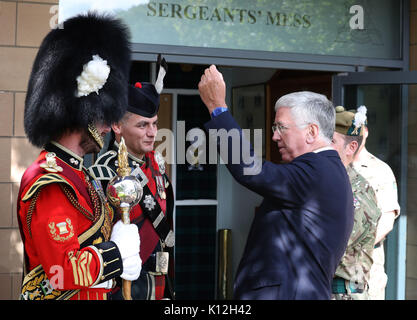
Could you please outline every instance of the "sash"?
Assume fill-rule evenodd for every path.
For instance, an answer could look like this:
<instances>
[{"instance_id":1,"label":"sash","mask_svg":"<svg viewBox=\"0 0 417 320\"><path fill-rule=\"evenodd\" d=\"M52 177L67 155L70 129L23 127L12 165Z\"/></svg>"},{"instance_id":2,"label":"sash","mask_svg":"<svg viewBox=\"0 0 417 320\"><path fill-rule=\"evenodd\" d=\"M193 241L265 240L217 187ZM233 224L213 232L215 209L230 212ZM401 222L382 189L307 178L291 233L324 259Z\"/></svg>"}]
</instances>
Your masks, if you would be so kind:
<instances>
[{"instance_id":1,"label":"sash","mask_svg":"<svg viewBox=\"0 0 417 320\"><path fill-rule=\"evenodd\" d=\"M141 200L138 205L132 208L132 216L139 216L130 222L137 224L138 226L141 237L146 235L146 241L141 243L140 256L143 263L145 263L157 245L159 239L165 240L167 236L167 231L165 230L171 231L170 227L166 217L168 218L172 217L173 206L172 187L170 183L169 186L166 190L167 193L166 206L165 210L166 214L155 229L154 225L155 219L158 215L163 213L157 200L147 184L149 180L141 168L139 166L133 170L131 174L139 180L143 189L143 195ZM145 199L149 199L146 201L149 202L148 206L150 206L153 200L155 206L153 210L153 214L149 214L149 210L146 208ZM136 214L136 210L140 210L140 213ZM159 224L166 224L163 226L159 227ZM164 175L167 180L169 179Z\"/></svg>"},{"instance_id":2,"label":"sash","mask_svg":"<svg viewBox=\"0 0 417 320\"><path fill-rule=\"evenodd\" d=\"M143 213L151 222L156 232L165 245L170 248L175 245L175 239L174 234L169 225L169 223L160 206L158 202L147 185L143 186L143 195L139 203Z\"/></svg>"},{"instance_id":3,"label":"sash","mask_svg":"<svg viewBox=\"0 0 417 320\"><path fill-rule=\"evenodd\" d=\"M130 173L138 179L142 186L143 190L143 194L139 204L145 217L149 219L158 236L165 244L168 248L172 248L175 244L175 239L174 234L170 227L169 223L158 202L147 184L149 179L140 167L137 167ZM158 182L155 174L153 162L148 154L146 157L146 161L152 173L151 175L158 187ZM174 206L167 206L166 211L168 217L168 209L172 209ZM167 179L165 173L160 171L165 179ZM112 147L117 148L118 144L114 144ZM143 226L147 226L146 221ZM158 169L160 165L158 162Z\"/></svg>"}]
</instances>

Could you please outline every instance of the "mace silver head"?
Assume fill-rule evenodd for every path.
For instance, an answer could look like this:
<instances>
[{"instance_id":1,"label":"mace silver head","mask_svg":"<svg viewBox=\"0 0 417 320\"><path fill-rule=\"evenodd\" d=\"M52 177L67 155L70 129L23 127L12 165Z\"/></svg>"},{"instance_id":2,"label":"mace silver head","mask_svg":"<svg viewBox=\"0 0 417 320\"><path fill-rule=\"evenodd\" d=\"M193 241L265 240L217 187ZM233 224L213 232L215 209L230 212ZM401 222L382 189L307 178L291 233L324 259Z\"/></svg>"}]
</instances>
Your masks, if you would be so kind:
<instances>
[{"instance_id":1,"label":"mace silver head","mask_svg":"<svg viewBox=\"0 0 417 320\"><path fill-rule=\"evenodd\" d=\"M107 198L112 205L121 211L122 219L123 223L127 224L130 223L129 213L131 208L137 204L138 204L143 194L143 189L140 183L136 177L130 175L131 169L128 165L127 150L123 139L122 137L119 146L118 163L118 167L117 171L118 175L111 179L106 189Z\"/></svg>"}]
</instances>

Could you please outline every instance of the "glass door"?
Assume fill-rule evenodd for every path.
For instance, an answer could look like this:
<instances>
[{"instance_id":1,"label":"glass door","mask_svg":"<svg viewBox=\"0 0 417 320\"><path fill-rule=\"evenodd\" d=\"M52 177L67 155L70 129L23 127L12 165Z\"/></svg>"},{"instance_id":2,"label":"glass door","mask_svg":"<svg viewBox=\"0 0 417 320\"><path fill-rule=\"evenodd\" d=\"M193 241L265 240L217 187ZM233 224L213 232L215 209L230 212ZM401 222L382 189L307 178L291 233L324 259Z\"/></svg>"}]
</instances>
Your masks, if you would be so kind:
<instances>
[{"instance_id":1,"label":"glass door","mask_svg":"<svg viewBox=\"0 0 417 320\"><path fill-rule=\"evenodd\" d=\"M210 120L210 116L202 102L197 89L167 89L163 91L172 95L173 109L173 127L175 139L175 149L172 170L172 181L174 189L175 201L174 220L176 240L175 251L175 285L176 299L181 300L210 300L215 298L216 270L216 254L217 198L217 165L209 163L205 156L208 152L208 145L205 141L204 123ZM202 157L197 156L198 151L203 151ZM197 137L201 138L196 142ZM205 147L198 144L202 143Z\"/></svg>"},{"instance_id":2,"label":"glass door","mask_svg":"<svg viewBox=\"0 0 417 320\"><path fill-rule=\"evenodd\" d=\"M409 153L409 149L414 151L416 139L411 136L415 129L417 118L416 98L417 94L417 72L407 72L387 71L385 72L363 72L340 74L333 77L333 101L335 106L342 105L347 109L355 109L362 105L366 106L368 110L368 118L369 136L366 146L369 152L388 164L393 171L397 181L399 202L401 207L401 214L397 219L392 230L385 241L385 270L388 276L388 281L386 291L386 299L405 299L408 285L413 285L409 279L413 278L413 273L417 275L417 266L407 267L406 262L407 254L417 258L417 241L407 237L407 215L417 216L417 209L411 209L407 200L410 183L417 179L411 177L417 177L417 167L408 165L414 160L413 152ZM414 230L408 230L414 233L417 229L417 223ZM410 227L414 229L414 225Z\"/></svg>"}]
</instances>

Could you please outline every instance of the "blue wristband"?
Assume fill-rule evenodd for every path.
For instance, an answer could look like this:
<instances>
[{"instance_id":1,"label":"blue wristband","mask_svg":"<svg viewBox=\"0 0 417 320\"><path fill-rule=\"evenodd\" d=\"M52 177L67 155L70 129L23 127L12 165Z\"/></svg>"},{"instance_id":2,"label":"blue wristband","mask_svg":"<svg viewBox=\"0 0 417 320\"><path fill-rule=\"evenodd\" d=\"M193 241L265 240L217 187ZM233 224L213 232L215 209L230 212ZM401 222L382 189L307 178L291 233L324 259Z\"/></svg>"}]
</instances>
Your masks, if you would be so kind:
<instances>
[{"instance_id":1,"label":"blue wristband","mask_svg":"<svg viewBox=\"0 0 417 320\"><path fill-rule=\"evenodd\" d=\"M212 119L213 118L228 110L228 108L224 107L219 107L215 108L211 114Z\"/></svg>"}]
</instances>

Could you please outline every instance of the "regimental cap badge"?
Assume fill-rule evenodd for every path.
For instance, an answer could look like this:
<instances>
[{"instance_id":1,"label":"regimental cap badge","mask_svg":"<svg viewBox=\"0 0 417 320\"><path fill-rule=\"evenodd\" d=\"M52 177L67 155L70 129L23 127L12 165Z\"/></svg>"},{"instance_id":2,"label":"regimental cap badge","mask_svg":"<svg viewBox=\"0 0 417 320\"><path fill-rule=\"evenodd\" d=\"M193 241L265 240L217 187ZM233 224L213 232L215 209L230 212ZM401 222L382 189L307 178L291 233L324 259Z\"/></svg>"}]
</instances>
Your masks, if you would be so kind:
<instances>
[{"instance_id":1,"label":"regimental cap badge","mask_svg":"<svg viewBox=\"0 0 417 320\"><path fill-rule=\"evenodd\" d=\"M358 108L356 114L355 112L354 124L356 128L360 128L367 125L367 110L366 106L363 105Z\"/></svg>"},{"instance_id":2,"label":"regimental cap badge","mask_svg":"<svg viewBox=\"0 0 417 320\"><path fill-rule=\"evenodd\" d=\"M48 152L45 157L46 158L46 162L40 164L40 167L46 170L46 171L55 173L58 172L62 172L63 170L63 168L57 165L56 160L56 154L52 152Z\"/></svg>"},{"instance_id":3,"label":"regimental cap badge","mask_svg":"<svg viewBox=\"0 0 417 320\"><path fill-rule=\"evenodd\" d=\"M336 110L336 124L335 131L341 134L351 136L363 136L363 128L366 124L367 116L366 117L367 110L365 106L359 107L356 113L351 111L346 111L343 106L337 106L335 110Z\"/></svg>"}]
</instances>

